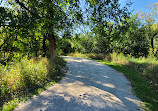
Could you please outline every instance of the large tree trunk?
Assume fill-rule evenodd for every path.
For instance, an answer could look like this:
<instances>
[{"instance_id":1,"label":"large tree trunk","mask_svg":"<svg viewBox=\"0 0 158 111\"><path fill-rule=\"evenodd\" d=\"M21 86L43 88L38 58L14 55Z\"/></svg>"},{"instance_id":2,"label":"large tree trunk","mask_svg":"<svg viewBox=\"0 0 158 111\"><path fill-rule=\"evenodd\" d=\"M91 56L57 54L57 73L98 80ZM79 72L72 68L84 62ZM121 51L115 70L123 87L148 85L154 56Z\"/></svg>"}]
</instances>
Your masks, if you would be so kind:
<instances>
[{"instance_id":1,"label":"large tree trunk","mask_svg":"<svg viewBox=\"0 0 158 111\"><path fill-rule=\"evenodd\" d=\"M52 33L53 34L48 34L49 46L49 50L50 58L50 62L53 62L55 58L56 50L56 42L54 34Z\"/></svg>"},{"instance_id":2,"label":"large tree trunk","mask_svg":"<svg viewBox=\"0 0 158 111\"><path fill-rule=\"evenodd\" d=\"M151 44L152 52L154 52L154 46L153 41L154 37L152 37L151 40Z\"/></svg>"},{"instance_id":3,"label":"large tree trunk","mask_svg":"<svg viewBox=\"0 0 158 111\"><path fill-rule=\"evenodd\" d=\"M35 43L34 43L35 45L34 49L35 47L34 51L35 49L35 57L38 57L38 42L35 37Z\"/></svg>"},{"instance_id":4,"label":"large tree trunk","mask_svg":"<svg viewBox=\"0 0 158 111\"><path fill-rule=\"evenodd\" d=\"M43 42L43 55L41 56L45 57L46 55L47 50L46 47L46 41L47 35L44 35Z\"/></svg>"}]
</instances>

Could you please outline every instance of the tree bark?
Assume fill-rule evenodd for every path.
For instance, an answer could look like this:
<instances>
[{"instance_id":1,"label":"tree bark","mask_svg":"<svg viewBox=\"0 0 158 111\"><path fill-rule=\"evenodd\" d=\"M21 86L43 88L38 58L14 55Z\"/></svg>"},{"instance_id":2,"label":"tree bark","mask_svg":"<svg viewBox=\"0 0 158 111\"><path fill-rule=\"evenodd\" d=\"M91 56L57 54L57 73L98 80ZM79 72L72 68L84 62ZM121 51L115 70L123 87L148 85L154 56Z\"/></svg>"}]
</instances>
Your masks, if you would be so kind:
<instances>
[{"instance_id":1,"label":"tree bark","mask_svg":"<svg viewBox=\"0 0 158 111\"><path fill-rule=\"evenodd\" d=\"M35 57L38 57L38 42L35 37L35 48L34 46L35 50L34 48L35 52Z\"/></svg>"},{"instance_id":2,"label":"tree bark","mask_svg":"<svg viewBox=\"0 0 158 111\"><path fill-rule=\"evenodd\" d=\"M153 41L154 37L152 37L151 40L151 44L152 52L154 52L154 46Z\"/></svg>"},{"instance_id":3,"label":"tree bark","mask_svg":"<svg viewBox=\"0 0 158 111\"><path fill-rule=\"evenodd\" d=\"M46 49L46 43L47 35L44 35L43 42L42 41L43 47L43 55L41 56L45 57L46 55L47 50Z\"/></svg>"},{"instance_id":4,"label":"tree bark","mask_svg":"<svg viewBox=\"0 0 158 111\"><path fill-rule=\"evenodd\" d=\"M154 38L158 33L158 32L154 34L151 38L151 44L152 52L154 52L154 43L153 42Z\"/></svg>"},{"instance_id":5,"label":"tree bark","mask_svg":"<svg viewBox=\"0 0 158 111\"><path fill-rule=\"evenodd\" d=\"M53 34L48 34L49 45L49 49L50 59L49 57L51 63L52 62L53 62L55 58L56 50L56 42L54 34L52 33Z\"/></svg>"}]
</instances>

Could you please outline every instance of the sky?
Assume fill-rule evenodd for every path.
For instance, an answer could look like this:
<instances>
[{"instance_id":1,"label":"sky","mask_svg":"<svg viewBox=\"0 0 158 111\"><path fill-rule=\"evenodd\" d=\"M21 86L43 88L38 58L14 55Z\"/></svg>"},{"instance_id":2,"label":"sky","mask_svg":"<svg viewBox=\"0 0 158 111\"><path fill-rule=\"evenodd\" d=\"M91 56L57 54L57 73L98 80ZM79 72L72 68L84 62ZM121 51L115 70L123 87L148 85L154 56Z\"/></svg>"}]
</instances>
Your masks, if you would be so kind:
<instances>
[{"instance_id":1,"label":"sky","mask_svg":"<svg viewBox=\"0 0 158 111\"><path fill-rule=\"evenodd\" d=\"M154 3L158 3L158 0L119 0L121 4L121 5L125 5L128 1L131 1L133 3L130 7L129 10L134 10L132 14L134 14L139 10L143 11L144 12L149 12L149 9L147 7L152 5Z\"/></svg>"},{"instance_id":2,"label":"sky","mask_svg":"<svg viewBox=\"0 0 158 111\"><path fill-rule=\"evenodd\" d=\"M134 10L132 14L134 14L139 10L143 11L144 12L148 12L149 11L147 7L148 6L152 5L154 3L158 3L158 0L119 0L119 1L123 7L128 1L131 1L133 3L129 9L130 10ZM2 5L5 0L0 0L0 2L3 1L2 3Z\"/></svg>"}]
</instances>

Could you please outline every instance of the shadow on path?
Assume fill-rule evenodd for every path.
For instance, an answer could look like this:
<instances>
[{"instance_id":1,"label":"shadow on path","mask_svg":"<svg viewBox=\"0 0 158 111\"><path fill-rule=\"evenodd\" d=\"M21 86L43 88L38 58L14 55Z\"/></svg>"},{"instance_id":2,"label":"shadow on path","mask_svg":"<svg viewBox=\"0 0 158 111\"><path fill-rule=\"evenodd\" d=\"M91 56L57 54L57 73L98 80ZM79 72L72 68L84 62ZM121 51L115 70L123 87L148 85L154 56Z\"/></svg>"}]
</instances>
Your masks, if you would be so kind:
<instances>
[{"instance_id":1,"label":"shadow on path","mask_svg":"<svg viewBox=\"0 0 158 111\"><path fill-rule=\"evenodd\" d=\"M67 61L67 66L69 67L69 71L63 79L57 84L51 87L47 90L43 92L38 96L30 100L25 103L21 103L17 109L14 111L136 111L140 110L139 106L138 105L142 102L132 94L130 82L121 74L113 69L105 65L91 60L78 58L68 57L64 57Z\"/></svg>"}]
</instances>

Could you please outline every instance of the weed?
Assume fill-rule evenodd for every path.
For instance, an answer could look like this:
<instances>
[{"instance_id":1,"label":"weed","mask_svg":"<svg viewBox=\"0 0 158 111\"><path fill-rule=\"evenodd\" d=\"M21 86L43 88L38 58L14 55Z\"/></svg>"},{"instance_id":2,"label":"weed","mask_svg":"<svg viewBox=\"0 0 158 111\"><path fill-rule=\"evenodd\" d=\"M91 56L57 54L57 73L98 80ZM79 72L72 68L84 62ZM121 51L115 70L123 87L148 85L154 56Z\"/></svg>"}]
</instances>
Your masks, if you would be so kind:
<instances>
[{"instance_id":1,"label":"weed","mask_svg":"<svg viewBox=\"0 0 158 111\"><path fill-rule=\"evenodd\" d=\"M9 64L6 66L0 64L0 110L10 110L15 108L16 106L16 102L22 98L26 98L33 95L34 94L36 94L42 91L47 86L55 83L61 79L63 75L62 69L65 65L66 67L66 62L61 58L60 57L56 57L55 62L50 65L49 60L48 62L47 58L33 58L28 60L26 56L25 58L21 59L20 62L13 62ZM16 100L15 102L13 101Z\"/></svg>"}]
</instances>

